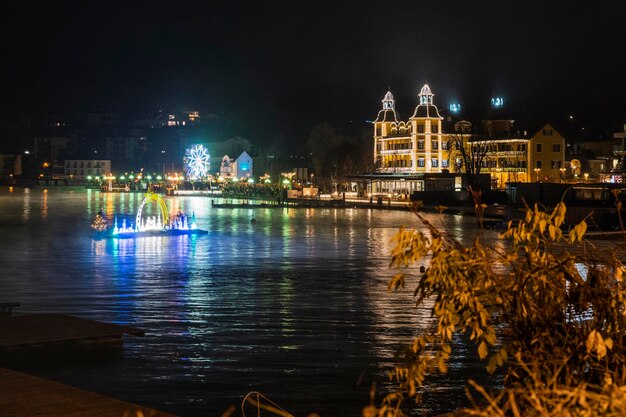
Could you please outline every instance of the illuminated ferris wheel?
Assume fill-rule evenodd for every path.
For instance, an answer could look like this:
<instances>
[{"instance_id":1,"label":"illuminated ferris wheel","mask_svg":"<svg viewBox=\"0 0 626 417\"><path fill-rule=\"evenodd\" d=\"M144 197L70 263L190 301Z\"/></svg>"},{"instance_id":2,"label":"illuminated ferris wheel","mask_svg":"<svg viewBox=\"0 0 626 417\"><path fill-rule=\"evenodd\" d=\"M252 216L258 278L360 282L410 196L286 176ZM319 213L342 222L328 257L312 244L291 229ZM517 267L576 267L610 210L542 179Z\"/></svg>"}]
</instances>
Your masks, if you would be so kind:
<instances>
[{"instance_id":1,"label":"illuminated ferris wheel","mask_svg":"<svg viewBox=\"0 0 626 417\"><path fill-rule=\"evenodd\" d=\"M207 148L202 145L193 145L186 149L184 161L188 176L192 178L200 178L205 177L209 174L210 166L210 156Z\"/></svg>"}]
</instances>

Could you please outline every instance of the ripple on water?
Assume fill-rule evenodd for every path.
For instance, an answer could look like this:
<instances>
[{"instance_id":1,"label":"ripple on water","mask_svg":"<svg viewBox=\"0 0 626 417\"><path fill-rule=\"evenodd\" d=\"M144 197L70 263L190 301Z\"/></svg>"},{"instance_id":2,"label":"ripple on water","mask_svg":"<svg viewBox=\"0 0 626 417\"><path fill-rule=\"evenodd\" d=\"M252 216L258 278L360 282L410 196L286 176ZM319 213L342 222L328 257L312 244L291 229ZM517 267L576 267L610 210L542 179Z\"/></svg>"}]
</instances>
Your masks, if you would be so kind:
<instances>
[{"instance_id":1,"label":"ripple on water","mask_svg":"<svg viewBox=\"0 0 626 417\"><path fill-rule=\"evenodd\" d=\"M113 362L69 365L32 371L38 374L79 387L186 416L220 415L230 404L238 404L248 391L259 390L293 413L303 415L314 410L325 416L359 415L373 381L387 388L385 373L390 367L399 344L433 323L426 308L416 310L410 291L388 294L390 239L400 226L417 224L410 213L397 211L322 209L213 209L208 199L193 197L180 198L176 203L187 212L195 212L199 227L209 230L208 236L155 237L132 240L92 241L89 224L100 208L110 216L117 211L134 212L141 201L140 196L83 191L70 192L15 189L13 193L0 188L0 294L23 304L20 313L59 312L145 328L146 337L126 339L123 359ZM462 381L473 374L474 365L466 351L450 367L460 372L425 388L429 395L423 410L449 411L463 402ZM462 217L427 215L436 225L439 220L459 239L469 239L473 234L473 222ZM257 222L249 222L253 212Z\"/></svg>"}]
</instances>

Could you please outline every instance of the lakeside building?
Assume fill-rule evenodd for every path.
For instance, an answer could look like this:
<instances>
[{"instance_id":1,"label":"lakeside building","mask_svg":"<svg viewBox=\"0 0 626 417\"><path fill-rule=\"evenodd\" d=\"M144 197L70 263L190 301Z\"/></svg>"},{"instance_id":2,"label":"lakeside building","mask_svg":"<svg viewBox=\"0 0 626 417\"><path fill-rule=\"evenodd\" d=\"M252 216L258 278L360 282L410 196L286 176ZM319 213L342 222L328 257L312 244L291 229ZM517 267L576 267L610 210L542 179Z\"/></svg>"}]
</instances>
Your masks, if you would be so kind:
<instances>
[{"instance_id":1,"label":"lakeside building","mask_svg":"<svg viewBox=\"0 0 626 417\"><path fill-rule=\"evenodd\" d=\"M442 118L433 100L434 94L426 83L421 89L418 95L418 104L408 121L398 121L393 94L388 90L382 101L382 108L379 112L374 123L374 150L373 154L375 173L363 176L362 179L366 181L366 191L368 195L387 194L409 194L415 191L425 191L425 175L445 172L449 167L447 144L442 135Z\"/></svg>"},{"instance_id":2,"label":"lakeside building","mask_svg":"<svg viewBox=\"0 0 626 417\"><path fill-rule=\"evenodd\" d=\"M253 176L253 159L245 150L235 159L230 159L229 155L224 155L220 164L220 169L219 174L221 177L229 179L234 178L240 179L245 178L249 178Z\"/></svg>"},{"instance_id":3,"label":"lakeside building","mask_svg":"<svg viewBox=\"0 0 626 417\"><path fill-rule=\"evenodd\" d=\"M93 159L83 159L79 160L75 159L71 159L65 160L64 178L54 178L57 179L64 179L68 178L81 179L85 179L89 176L101 176L111 174L111 160Z\"/></svg>"},{"instance_id":4,"label":"lakeside building","mask_svg":"<svg viewBox=\"0 0 626 417\"><path fill-rule=\"evenodd\" d=\"M388 90L382 101L382 107L374 123L374 155L375 174L368 177L372 180L368 189L368 194L389 193L404 194L416 191L425 191L425 178L435 178L439 174L447 177L451 174L464 174L471 172L490 175L494 188L503 188L507 182L555 181L563 179L565 172L565 137L550 122L533 131L513 129L514 120L483 120L482 125L485 135L472 134L472 124L464 120L457 122L451 132L443 132L443 119L433 100L434 94L426 83L420 91L418 104L408 122L398 120L393 94ZM477 152L482 152L475 170L467 170L460 152ZM463 182L460 177L455 180L455 190Z\"/></svg>"},{"instance_id":5,"label":"lakeside building","mask_svg":"<svg viewBox=\"0 0 626 417\"><path fill-rule=\"evenodd\" d=\"M566 174L565 161L565 137L552 124L547 123L534 131L513 131L514 120L487 120L482 123L487 134L485 138L469 136L466 142L466 146L477 146L485 151L481 163L480 172L491 174L493 188L504 188L507 182L560 182ZM455 157L454 169L458 172L461 167L458 161L458 157Z\"/></svg>"},{"instance_id":6,"label":"lakeside building","mask_svg":"<svg viewBox=\"0 0 626 417\"><path fill-rule=\"evenodd\" d=\"M67 150L71 143L69 136L42 136L33 138L34 152L34 157L36 162L41 162L45 161L50 162L61 160L63 155Z\"/></svg>"},{"instance_id":7,"label":"lakeside building","mask_svg":"<svg viewBox=\"0 0 626 417\"><path fill-rule=\"evenodd\" d=\"M440 172L450 166L447 156L447 141L443 140L441 127L443 119L433 101L434 94L426 83L419 92L419 102L408 122L398 121L395 105L395 101L391 92L387 92L382 102L383 106L374 122L374 163L378 173L395 173L408 174Z\"/></svg>"},{"instance_id":8,"label":"lakeside building","mask_svg":"<svg viewBox=\"0 0 626 417\"><path fill-rule=\"evenodd\" d=\"M0 154L0 181L11 180L15 176L22 175L22 154L12 154Z\"/></svg>"}]
</instances>

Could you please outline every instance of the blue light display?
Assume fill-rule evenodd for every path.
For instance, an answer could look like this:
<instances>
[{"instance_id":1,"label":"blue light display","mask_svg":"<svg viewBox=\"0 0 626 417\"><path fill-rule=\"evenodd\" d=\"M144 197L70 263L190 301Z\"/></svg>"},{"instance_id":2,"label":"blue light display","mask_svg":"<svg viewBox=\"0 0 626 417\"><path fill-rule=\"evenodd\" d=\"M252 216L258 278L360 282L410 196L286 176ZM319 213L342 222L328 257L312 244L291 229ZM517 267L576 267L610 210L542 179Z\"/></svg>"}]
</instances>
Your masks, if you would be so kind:
<instances>
[{"instance_id":1,"label":"blue light display","mask_svg":"<svg viewBox=\"0 0 626 417\"><path fill-rule=\"evenodd\" d=\"M491 103L493 107L503 107L504 103L504 101L502 97L495 97L491 99Z\"/></svg>"},{"instance_id":2,"label":"blue light display","mask_svg":"<svg viewBox=\"0 0 626 417\"><path fill-rule=\"evenodd\" d=\"M461 105L458 103L453 103L449 105L449 108L450 112L455 113L457 113L461 111Z\"/></svg>"}]
</instances>

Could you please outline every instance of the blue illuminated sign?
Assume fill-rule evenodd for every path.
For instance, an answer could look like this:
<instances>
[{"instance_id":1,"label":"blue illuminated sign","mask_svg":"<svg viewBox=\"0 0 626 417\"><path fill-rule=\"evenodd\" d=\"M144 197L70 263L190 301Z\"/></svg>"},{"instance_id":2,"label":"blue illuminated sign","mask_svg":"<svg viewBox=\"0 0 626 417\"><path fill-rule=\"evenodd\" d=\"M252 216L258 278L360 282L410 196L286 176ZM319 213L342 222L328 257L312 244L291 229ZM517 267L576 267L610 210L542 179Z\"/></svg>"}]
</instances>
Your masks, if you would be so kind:
<instances>
[{"instance_id":1,"label":"blue illuminated sign","mask_svg":"<svg viewBox=\"0 0 626 417\"><path fill-rule=\"evenodd\" d=\"M491 102L492 106L497 107L503 107L504 103L504 102L503 98L499 97L495 97L491 99Z\"/></svg>"}]
</instances>

